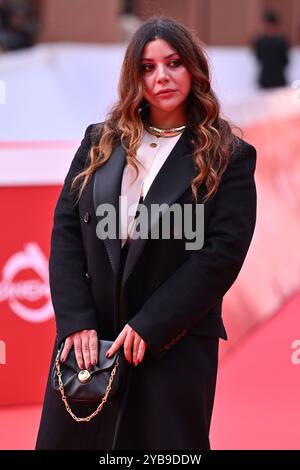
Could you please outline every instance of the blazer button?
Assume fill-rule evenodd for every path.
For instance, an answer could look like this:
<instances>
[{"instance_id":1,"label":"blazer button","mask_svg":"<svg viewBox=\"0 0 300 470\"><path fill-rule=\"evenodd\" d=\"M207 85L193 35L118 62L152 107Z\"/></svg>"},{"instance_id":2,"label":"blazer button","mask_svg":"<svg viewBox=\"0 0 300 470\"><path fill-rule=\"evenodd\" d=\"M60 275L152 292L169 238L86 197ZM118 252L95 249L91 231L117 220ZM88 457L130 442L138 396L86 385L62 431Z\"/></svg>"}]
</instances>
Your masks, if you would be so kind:
<instances>
[{"instance_id":1,"label":"blazer button","mask_svg":"<svg viewBox=\"0 0 300 470\"><path fill-rule=\"evenodd\" d=\"M90 282L91 281L91 277L90 277L89 273L86 272L85 275L87 281Z\"/></svg>"},{"instance_id":2,"label":"blazer button","mask_svg":"<svg viewBox=\"0 0 300 470\"><path fill-rule=\"evenodd\" d=\"M88 211L87 210L84 214L84 215L83 219L85 223L88 223L90 220L90 215Z\"/></svg>"}]
</instances>

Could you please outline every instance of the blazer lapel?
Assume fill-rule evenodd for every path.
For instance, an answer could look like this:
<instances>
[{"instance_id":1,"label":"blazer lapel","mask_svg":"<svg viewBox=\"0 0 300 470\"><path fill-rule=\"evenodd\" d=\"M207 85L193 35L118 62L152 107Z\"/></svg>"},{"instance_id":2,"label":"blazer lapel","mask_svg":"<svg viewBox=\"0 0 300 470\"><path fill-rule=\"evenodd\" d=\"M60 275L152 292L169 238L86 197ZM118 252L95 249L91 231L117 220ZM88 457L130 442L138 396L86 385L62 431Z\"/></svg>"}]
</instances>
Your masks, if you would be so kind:
<instances>
[{"instance_id":1,"label":"blazer lapel","mask_svg":"<svg viewBox=\"0 0 300 470\"><path fill-rule=\"evenodd\" d=\"M192 157L192 149L188 139L189 135L189 130L185 129L155 178L144 200L144 204L147 208L149 233L162 215L161 213L151 218L151 205L167 203L170 207L190 185L192 180L198 173ZM95 214L100 204L111 204L115 209L116 213L117 235L119 228L119 197L121 190L122 177L124 168L126 163L126 150L120 145L118 145L107 162L95 172L93 192L93 199ZM123 288L129 276L133 270L145 246L147 239L137 238L132 240L128 252L124 268L122 279L122 286ZM118 238L107 238L103 239L113 271L117 277L119 271L121 248L121 240ZM102 216L97 216L97 221L101 220Z\"/></svg>"},{"instance_id":2,"label":"blazer lapel","mask_svg":"<svg viewBox=\"0 0 300 470\"><path fill-rule=\"evenodd\" d=\"M196 176L198 172L195 166L192 156L192 148L189 142L189 129L185 130L161 168L150 187L143 202L147 209L148 215L148 221L149 233L156 224L162 215L161 213L151 218L151 204L161 204L165 203L171 206L191 184L192 179ZM123 287L137 262L148 239L136 238L132 240L129 248L125 264L122 279L122 287Z\"/></svg>"},{"instance_id":3,"label":"blazer lapel","mask_svg":"<svg viewBox=\"0 0 300 470\"><path fill-rule=\"evenodd\" d=\"M119 225L119 196L121 189L122 176L126 161L126 150L119 144L114 150L107 162L96 171L94 176L93 197L94 209L96 214L99 204L110 204L115 208L116 218L116 229L118 235ZM121 242L119 238L104 238L103 241L105 245L109 259L113 270L116 276L119 269ZM103 218L100 216L96 216L98 223Z\"/></svg>"}]
</instances>

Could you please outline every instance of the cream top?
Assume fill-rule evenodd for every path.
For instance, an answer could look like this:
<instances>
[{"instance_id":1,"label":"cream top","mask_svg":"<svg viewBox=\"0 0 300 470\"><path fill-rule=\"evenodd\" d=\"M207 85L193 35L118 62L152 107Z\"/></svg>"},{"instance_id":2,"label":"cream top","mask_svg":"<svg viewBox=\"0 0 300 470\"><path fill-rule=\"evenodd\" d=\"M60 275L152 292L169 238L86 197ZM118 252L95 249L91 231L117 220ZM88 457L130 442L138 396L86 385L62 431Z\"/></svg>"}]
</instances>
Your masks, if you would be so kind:
<instances>
[{"instance_id":1,"label":"cream top","mask_svg":"<svg viewBox=\"0 0 300 470\"><path fill-rule=\"evenodd\" d=\"M134 225L134 219L138 205L141 196L145 198L155 178L177 142L182 134L172 137L156 137L145 130L141 143L137 151L136 159L144 166L139 165L139 175L135 182L131 184L134 180L135 176L135 169L130 165L126 164L123 172L121 190L121 196L123 196L126 204L121 210L121 242L123 246L130 235L133 231Z\"/></svg>"}]
</instances>

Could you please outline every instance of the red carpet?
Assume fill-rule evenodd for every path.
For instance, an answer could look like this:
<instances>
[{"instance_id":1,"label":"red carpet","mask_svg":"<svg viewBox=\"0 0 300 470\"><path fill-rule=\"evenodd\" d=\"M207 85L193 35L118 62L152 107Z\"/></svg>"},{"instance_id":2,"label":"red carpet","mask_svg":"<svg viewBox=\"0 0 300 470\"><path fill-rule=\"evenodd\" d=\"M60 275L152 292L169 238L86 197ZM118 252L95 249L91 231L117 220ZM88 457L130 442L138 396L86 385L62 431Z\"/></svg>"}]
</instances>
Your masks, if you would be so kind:
<instances>
[{"instance_id":1,"label":"red carpet","mask_svg":"<svg viewBox=\"0 0 300 470\"><path fill-rule=\"evenodd\" d=\"M300 383L300 363L296 364L292 363L292 354L296 355L296 351L292 347L292 343L296 340L300 340L299 316L300 304L300 293L298 293L275 315L252 333L224 359L220 368L211 433L212 449L300 449L300 433L299 429L300 417L299 397ZM300 358L300 346L298 346L298 363Z\"/></svg>"},{"instance_id":2,"label":"red carpet","mask_svg":"<svg viewBox=\"0 0 300 470\"><path fill-rule=\"evenodd\" d=\"M29 450L34 448L36 436L38 428L41 410L41 405L27 405L25 406L10 406L0 407L0 450Z\"/></svg>"},{"instance_id":3,"label":"red carpet","mask_svg":"<svg viewBox=\"0 0 300 470\"><path fill-rule=\"evenodd\" d=\"M300 293L284 305L280 312L254 331L221 362L220 367L211 434L212 449L300 449L300 434L299 430L300 416L299 398L300 382L300 364L293 364L291 358L294 351L291 346L294 340L300 340L299 318L300 302ZM30 449L34 447L41 409L39 405L19 407L0 407L0 449Z\"/></svg>"}]
</instances>

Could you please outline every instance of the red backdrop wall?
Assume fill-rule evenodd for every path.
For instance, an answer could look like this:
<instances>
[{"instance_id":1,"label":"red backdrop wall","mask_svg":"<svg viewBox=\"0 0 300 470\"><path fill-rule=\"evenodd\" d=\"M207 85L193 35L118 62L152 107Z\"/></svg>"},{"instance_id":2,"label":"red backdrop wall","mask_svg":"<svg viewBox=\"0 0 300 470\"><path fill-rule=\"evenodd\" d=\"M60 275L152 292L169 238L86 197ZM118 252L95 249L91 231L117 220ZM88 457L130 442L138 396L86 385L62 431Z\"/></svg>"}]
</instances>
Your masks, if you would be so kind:
<instances>
[{"instance_id":1,"label":"red backdrop wall","mask_svg":"<svg viewBox=\"0 0 300 470\"><path fill-rule=\"evenodd\" d=\"M14 187L0 188L0 211L2 221L0 235L0 308L1 316L0 339L1 343L0 354L2 385L0 389L0 404L6 404L41 402L48 371L44 364L49 363L55 331L55 325L49 290L48 273L48 264L53 212L60 189L60 186L41 186L39 187Z\"/></svg>"}]
</instances>

